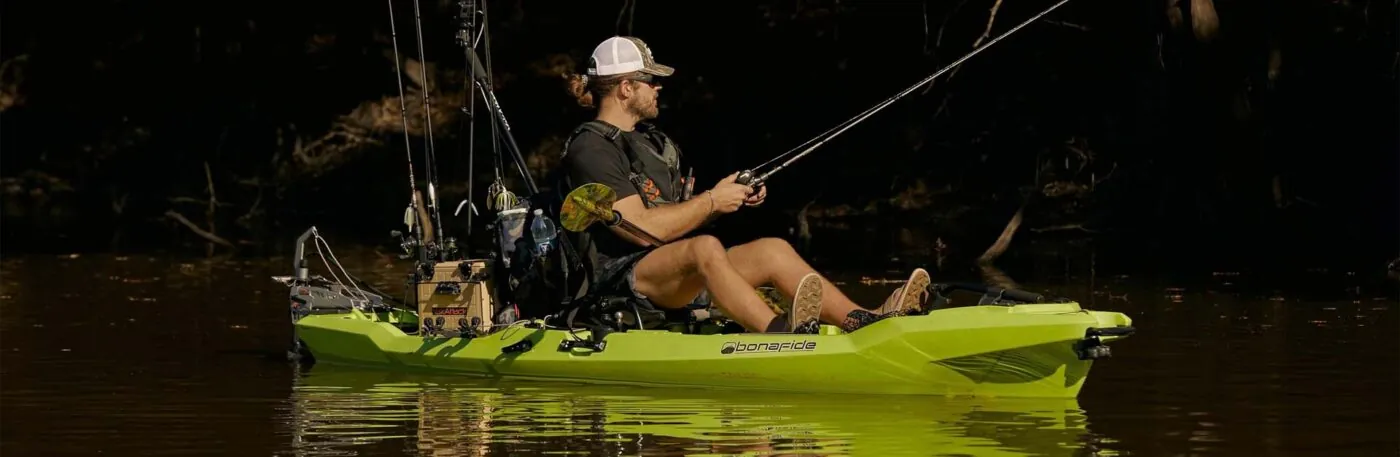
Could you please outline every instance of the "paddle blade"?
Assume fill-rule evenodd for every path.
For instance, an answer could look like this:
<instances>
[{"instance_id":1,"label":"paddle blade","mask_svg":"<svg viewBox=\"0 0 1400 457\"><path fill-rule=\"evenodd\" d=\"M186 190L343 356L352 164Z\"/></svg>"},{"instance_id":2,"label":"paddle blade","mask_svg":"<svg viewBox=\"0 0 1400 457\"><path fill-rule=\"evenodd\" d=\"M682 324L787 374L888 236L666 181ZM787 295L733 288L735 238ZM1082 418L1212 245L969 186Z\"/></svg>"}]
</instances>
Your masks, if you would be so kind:
<instances>
[{"instance_id":1,"label":"paddle blade","mask_svg":"<svg viewBox=\"0 0 1400 457\"><path fill-rule=\"evenodd\" d=\"M561 224L568 231L581 232L594 222L612 219L612 206L616 200L616 193L609 187L600 183L589 183L580 186L569 193L564 200L560 212Z\"/></svg>"}]
</instances>

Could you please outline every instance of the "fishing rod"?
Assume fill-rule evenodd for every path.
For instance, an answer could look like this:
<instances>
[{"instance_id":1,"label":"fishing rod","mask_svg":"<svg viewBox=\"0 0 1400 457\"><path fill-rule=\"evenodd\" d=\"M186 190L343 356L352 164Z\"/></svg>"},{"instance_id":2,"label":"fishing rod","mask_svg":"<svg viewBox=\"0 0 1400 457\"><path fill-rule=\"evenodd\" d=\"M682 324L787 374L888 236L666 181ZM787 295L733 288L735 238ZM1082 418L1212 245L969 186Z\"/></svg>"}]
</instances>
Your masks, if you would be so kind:
<instances>
[{"instance_id":1,"label":"fishing rod","mask_svg":"<svg viewBox=\"0 0 1400 457\"><path fill-rule=\"evenodd\" d=\"M419 56L420 76L422 84L422 96L424 111L425 133L425 170L427 174L428 207L431 212L433 226L439 233L442 229L439 205L436 193L437 181L435 149L433 138L431 115L431 104L429 94L431 90L427 72L427 60L425 54L419 0L413 0L416 34ZM439 260L444 260L445 251L438 251Z\"/></svg>"},{"instance_id":2,"label":"fishing rod","mask_svg":"<svg viewBox=\"0 0 1400 457\"><path fill-rule=\"evenodd\" d=\"M491 89L492 60L491 39L488 32L490 15L487 2L479 2L479 11L475 7L478 3L474 0L462 0L464 15L468 14L466 9L470 9L473 16L470 24L478 25L473 32L469 25L458 38L463 44L468 77L465 83L473 87L467 89L474 112L476 91L480 91L487 106L490 119L493 181L487 188L486 209L498 211L508 210L519 204L519 198L504 185L502 142L509 149L529 191L533 194L539 192L526 169L517 145L509 129L509 125ZM484 59L477 56L476 49L478 45L484 46ZM457 206L458 213L470 201L465 201ZM475 16L480 13L480 21L475 23ZM472 114L473 127L476 117ZM501 139L504 131L505 140ZM473 203L472 212L476 209Z\"/></svg>"},{"instance_id":3,"label":"fishing rod","mask_svg":"<svg viewBox=\"0 0 1400 457\"><path fill-rule=\"evenodd\" d=\"M421 240L423 236L422 224L413 223L417 215L417 211L420 204L417 189L411 150L411 139L409 134L405 96L403 88L402 73L398 48L396 28L393 11L393 0L388 0L389 12L389 20L391 27L391 40L394 54L395 72L399 96L402 127L405 140L406 155L409 171L410 193L410 204L406 211L404 221L417 239ZM427 261L426 250L419 248L419 261Z\"/></svg>"},{"instance_id":4,"label":"fishing rod","mask_svg":"<svg viewBox=\"0 0 1400 457\"><path fill-rule=\"evenodd\" d=\"M482 65L474 50L467 49L467 57L478 76L474 82L483 95L484 100L491 111L492 116L501 130L505 145L515 164L530 195L538 194L538 188L525 166L525 162L513 135L510 130L509 124L489 83L487 78L489 74Z\"/></svg>"},{"instance_id":5,"label":"fishing rod","mask_svg":"<svg viewBox=\"0 0 1400 457\"><path fill-rule=\"evenodd\" d=\"M471 206L467 214L467 236L471 237L473 218L476 208L472 200L472 191L474 185L475 105L475 93L470 82L476 80L475 68L470 63L470 58L464 58L465 69L468 74L467 87L464 91L464 101L461 110L468 134L466 143L468 163L468 169L467 198L464 203ZM460 25L458 37L458 44L464 47L464 57L467 50L475 49L475 39L477 9L475 0L459 0L460 13L459 15ZM460 212L461 204L457 210Z\"/></svg>"},{"instance_id":6,"label":"fishing rod","mask_svg":"<svg viewBox=\"0 0 1400 457\"><path fill-rule=\"evenodd\" d=\"M931 82L936 78L1031 23L1037 20L1068 2L1070 0L1060 0L1059 2L1005 32L903 91L802 144L755 167L740 172L736 179L737 183L751 186L756 188L761 186L776 173L804 157L840 134L884 108L892 104L921 87ZM756 171L805 147L804 150L768 171L761 173Z\"/></svg>"},{"instance_id":7,"label":"fishing rod","mask_svg":"<svg viewBox=\"0 0 1400 457\"><path fill-rule=\"evenodd\" d=\"M494 229L499 231L502 240L521 236L512 234L506 219L515 219L507 213L521 208L522 200L505 187L503 173L505 157L500 148L504 146L523 182L530 200L541 193L532 175L511 130L510 125L493 90L492 75L492 53L491 44L489 2L481 1L480 6L480 21L476 30L476 37L464 50L469 71L469 82L481 93L481 97L486 106L491 128L494 180L487 189L486 208L497 212L498 222ZM496 253L506 267L510 268L510 258L506 252L512 249L498 243ZM567 237L558 237L556 240L565 252L576 252ZM576 255L568 255L569 267L576 270L583 267L581 258ZM482 56L478 56L476 49L478 43L484 47ZM465 3L474 0L461 0ZM524 205L532 203L527 200Z\"/></svg>"}]
</instances>

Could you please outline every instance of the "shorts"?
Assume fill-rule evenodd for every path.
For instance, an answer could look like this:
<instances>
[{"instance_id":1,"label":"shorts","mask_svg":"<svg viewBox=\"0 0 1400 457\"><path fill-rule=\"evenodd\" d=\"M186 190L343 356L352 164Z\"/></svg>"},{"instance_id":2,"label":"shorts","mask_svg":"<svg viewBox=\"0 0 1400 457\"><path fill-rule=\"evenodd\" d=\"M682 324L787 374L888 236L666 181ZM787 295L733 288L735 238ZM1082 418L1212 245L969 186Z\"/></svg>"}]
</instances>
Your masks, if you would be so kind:
<instances>
[{"instance_id":1,"label":"shorts","mask_svg":"<svg viewBox=\"0 0 1400 457\"><path fill-rule=\"evenodd\" d=\"M597 270L595 285L597 295L602 296L620 297L624 296L638 299L654 309L660 310L650 301L648 297L637 290L636 285L635 266L644 257L653 251L648 250L629 254L601 262ZM709 308L713 304L707 289L702 289L698 295L692 300L688 308L695 309Z\"/></svg>"}]
</instances>

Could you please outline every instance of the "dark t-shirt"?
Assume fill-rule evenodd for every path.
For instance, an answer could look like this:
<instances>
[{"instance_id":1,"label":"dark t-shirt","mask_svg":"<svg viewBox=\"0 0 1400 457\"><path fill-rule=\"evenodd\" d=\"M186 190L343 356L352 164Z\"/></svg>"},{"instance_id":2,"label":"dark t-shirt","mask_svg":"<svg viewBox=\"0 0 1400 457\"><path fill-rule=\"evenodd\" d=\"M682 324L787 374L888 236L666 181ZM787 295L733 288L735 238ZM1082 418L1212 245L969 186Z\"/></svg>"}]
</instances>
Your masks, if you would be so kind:
<instances>
[{"instance_id":1,"label":"dark t-shirt","mask_svg":"<svg viewBox=\"0 0 1400 457\"><path fill-rule=\"evenodd\" d=\"M629 178L631 168L627 154L612 141L600 135L585 131L574 137L563 160L563 164L569 183L570 190L586 183L599 183L609 186L620 200L639 193L639 189ZM647 135L637 131L621 132L619 139L630 141L636 155L643 165L646 177L643 187L647 192L642 199L652 202L662 199L669 202L679 201L681 176L679 170L667 166L661 155L663 145L650 140ZM578 246L585 251L592 249L596 252L595 266L611 259L648 249L615 235L607 226L596 224L588 229L586 234L577 237Z\"/></svg>"}]
</instances>

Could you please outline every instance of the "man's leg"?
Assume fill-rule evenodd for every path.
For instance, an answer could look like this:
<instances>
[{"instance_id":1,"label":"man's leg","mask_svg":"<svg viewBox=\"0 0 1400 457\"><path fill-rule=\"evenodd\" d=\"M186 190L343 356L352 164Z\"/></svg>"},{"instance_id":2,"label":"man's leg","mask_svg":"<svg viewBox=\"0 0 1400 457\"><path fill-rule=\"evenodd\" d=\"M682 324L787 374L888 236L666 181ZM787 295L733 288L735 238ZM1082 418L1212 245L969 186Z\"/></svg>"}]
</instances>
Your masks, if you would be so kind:
<instances>
[{"instance_id":1,"label":"man's leg","mask_svg":"<svg viewBox=\"0 0 1400 457\"><path fill-rule=\"evenodd\" d=\"M718 239L711 236L698 236L661 246L639 260L633 270L636 292L641 294L658 307L676 309L685 307L704 289L708 290L714 300L727 315L751 331L764 332L775 322L776 315L755 292L753 288L735 268ZM792 280L794 291L801 279L800 275Z\"/></svg>"},{"instance_id":2,"label":"man's leg","mask_svg":"<svg viewBox=\"0 0 1400 457\"><path fill-rule=\"evenodd\" d=\"M742 245L731 247L728 251L730 262L751 289L766 284L771 284L785 295L792 297L802 276L816 271L798 255L788 242L779 238L762 238ZM836 325L842 324L851 311L862 309L831 283L822 277L822 321Z\"/></svg>"},{"instance_id":3,"label":"man's leg","mask_svg":"<svg viewBox=\"0 0 1400 457\"><path fill-rule=\"evenodd\" d=\"M749 284L755 287L764 284L772 284L785 294L791 297L800 278L816 271L798 255L788 242L779 238L763 238L746 244L729 248L730 261ZM904 309L913 309L922 306L922 296L917 293L927 287L929 280L928 274L922 269L916 269L911 275L907 286L896 290L883 306L872 312L857 305L826 279L822 278L823 289L822 320L850 331L873 322L881 316L899 315ZM855 311L863 311L855 316L851 313Z\"/></svg>"}]
</instances>

